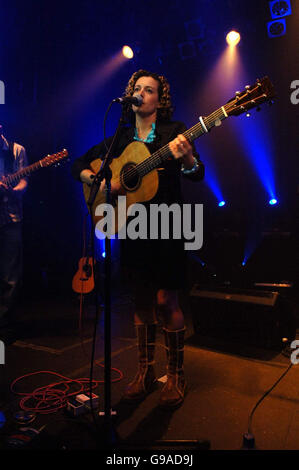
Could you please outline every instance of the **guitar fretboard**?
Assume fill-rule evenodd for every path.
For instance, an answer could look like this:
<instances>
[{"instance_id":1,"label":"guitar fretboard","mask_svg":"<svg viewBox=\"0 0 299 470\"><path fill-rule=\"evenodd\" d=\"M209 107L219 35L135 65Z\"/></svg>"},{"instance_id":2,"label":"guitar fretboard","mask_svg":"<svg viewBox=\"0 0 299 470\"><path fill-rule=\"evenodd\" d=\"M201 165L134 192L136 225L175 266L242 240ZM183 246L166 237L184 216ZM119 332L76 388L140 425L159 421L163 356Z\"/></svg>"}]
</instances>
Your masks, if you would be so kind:
<instances>
[{"instance_id":1,"label":"guitar fretboard","mask_svg":"<svg viewBox=\"0 0 299 470\"><path fill-rule=\"evenodd\" d=\"M19 180L28 176L32 173L36 171L41 168L50 166L58 163L62 160L68 156L68 151L65 149L60 152L50 155L10 175L5 176L1 181L8 185L12 185L18 182Z\"/></svg>"},{"instance_id":2,"label":"guitar fretboard","mask_svg":"<svg viewBox=\"0 0 299 470\"><path fill-rule=\"evenodd\" d=\"M11 175L9 175L3 178L3 182L8 185L11 185L18 182L21 179L25 177L30 175L33 172L37 170L42 167L42 165L41 161L37 161L39 162L34 163L23 169L22 169L15 173Z\"/></svg>"},{"instance_id":3,"label":"guitar fretboard","mask_svg":"<svg viewBox=\"0 0 299 470\"><path fill-rule=\"evenodd\" d=\"M211 128L220 124L222 120L228 117L225 108L229 105L225 105L215 111L208 116L200 119L198 123L183 133L189 142L192 142L199 137L204 134L210 131ZM149 172L156 168L165 161L168 157L172 155L168 144L155 152L149 157L135 167L135 169L141 177L145 176Z\"/></svg>"}]
</instances>

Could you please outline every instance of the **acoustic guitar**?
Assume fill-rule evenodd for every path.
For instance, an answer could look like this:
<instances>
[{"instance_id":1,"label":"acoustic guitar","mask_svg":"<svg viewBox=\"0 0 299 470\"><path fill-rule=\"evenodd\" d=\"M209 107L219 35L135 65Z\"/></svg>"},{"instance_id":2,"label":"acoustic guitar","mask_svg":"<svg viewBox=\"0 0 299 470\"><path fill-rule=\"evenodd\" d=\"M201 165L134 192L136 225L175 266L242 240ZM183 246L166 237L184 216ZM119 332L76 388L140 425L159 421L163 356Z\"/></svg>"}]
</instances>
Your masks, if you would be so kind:
<instances>
[{"instance_id":1,"label":"acoustic guitar","mask_svg":"<svg viewBox=\"0 0 299 470\"><path fill-rule=\"evenodd\" d=\"M111 182L120 183L122 189L125 193L126 199L126 208L135 203L149 201L154 197L158 190L159 180L157 168L167 159L172 155L170 150L168 144L163 147L151 155L147 147L144 143L136 141L129 144L118 158L113 159L110 165L112 176ZM240 92L236 92L236 96L231 99L224 105L206 117L201 117L198 123L183 133L186 138L190 142L209 132L213 127L220 125L222 121L228 117L233 115L237 116L267 101L271 101L275 95L273 85L268 77L264 77L251 86L246 86L244 91ZM106 202L104 193L98 191L97 195L92 206L92 215L95 224L104 217L102 216L95 216L95 210L98 205ZM116 233L122 228L118 226L118 203L115 199L114 211L115 209L115 231L110 233ZM97 159L90 163L91 169L96 173L100 170L102 159ZM90 194L90 186L85 183L83 185L84 198L87 204Z\"/></svg>"},{"instance_id":2,"label":"acoustic guitar","mask_svg":"<svg viewBox=\"0 0 299 470\"><path fill-rule=\"evenodd\" d=\"M91 293L94 288L94 278L93 265L92 258L88 257L84 257L79 260L78 270L74 276L72 282L72 289L77 293L84 294Z\"/></svg>"}]
</instances>

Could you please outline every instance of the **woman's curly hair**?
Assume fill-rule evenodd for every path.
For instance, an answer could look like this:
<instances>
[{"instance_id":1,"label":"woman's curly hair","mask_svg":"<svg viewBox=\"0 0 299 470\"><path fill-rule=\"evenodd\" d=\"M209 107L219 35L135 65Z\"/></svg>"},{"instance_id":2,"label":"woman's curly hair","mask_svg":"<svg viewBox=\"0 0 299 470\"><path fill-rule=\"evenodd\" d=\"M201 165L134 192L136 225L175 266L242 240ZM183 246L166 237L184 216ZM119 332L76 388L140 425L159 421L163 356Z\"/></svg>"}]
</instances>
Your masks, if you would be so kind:
<instances>
[{"instance_id":1,"label":"woman's curly hair","mask_svg":"<svg viewBox=\"0 0 299 470\"><path fill-rule=\"evenodd\" d=\"M133 96L135 85L138 79L144 76L154 78L159 83L158 90L160 106L157 110L157 118L163 120L170 120L172 116L173 110L171 101L170 88L169 84L167 80L164 76L141 69L134 73L129 80L127 86L125 90L125 95ZM131 107L127 107L127 119L131 121L135 118L132 115ZM129 115L131 110L131 117Z\"/></svg>"}]
</instances>

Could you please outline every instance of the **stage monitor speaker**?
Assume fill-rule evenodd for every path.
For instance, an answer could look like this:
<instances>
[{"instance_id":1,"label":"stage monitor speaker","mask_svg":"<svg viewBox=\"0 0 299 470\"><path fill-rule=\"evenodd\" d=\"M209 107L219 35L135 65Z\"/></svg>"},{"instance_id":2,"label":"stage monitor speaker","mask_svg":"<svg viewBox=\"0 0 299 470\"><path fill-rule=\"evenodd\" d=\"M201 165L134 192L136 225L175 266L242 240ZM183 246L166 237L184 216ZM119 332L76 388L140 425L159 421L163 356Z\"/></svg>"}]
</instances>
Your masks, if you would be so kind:
<instances>
[{"instance_id":1,"label":"stage monitor speaker","mask_svg":"<svg viewBox=\"0 0 299 470\"><path fill-rule=\"evenodd\" d=\"M228 287L210 288L195 284L190 292L191 308L195 333L207 337L216 338L257 347L269 349L279 349L284 346L283 338L293 339L295 332L294 325L290 313L286 310L278 292L261 290L245 289L240 289Z\"/></svg>"}]
</instances>

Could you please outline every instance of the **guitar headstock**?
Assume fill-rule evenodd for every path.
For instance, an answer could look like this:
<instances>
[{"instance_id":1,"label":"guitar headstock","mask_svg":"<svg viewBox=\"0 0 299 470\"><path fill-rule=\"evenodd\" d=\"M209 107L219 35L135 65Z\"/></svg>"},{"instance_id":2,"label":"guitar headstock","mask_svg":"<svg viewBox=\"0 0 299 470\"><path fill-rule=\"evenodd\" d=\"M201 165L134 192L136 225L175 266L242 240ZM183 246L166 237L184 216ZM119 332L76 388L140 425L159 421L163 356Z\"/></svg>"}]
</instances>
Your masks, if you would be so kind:
<instances>
[{"instance_id":1,"label":"guitar headstock","mask_svg":"<svg viewBox=\"0 0 299 470\"><path fill-rule=\"evenodd\" d=\"M67 158L68 156L68 151L65 149L61 150L63 151L50 155L48 155L40 161L40 162L43 167L50 166L54 165Z\"/></svg>"},{"instance_id":2,"label":"guitar headstock","mask_svg":"<svg viewBox=\"0 0 299 470\"><path fill-rule=\"evenodd\" d=\"M269 78L267 76L258 80L255 84L251 86L246 86L244 91L240 92L236 92L236 96L229 101L224 107L226 112L228 116L233 115L239 115L253 108L258 107L261 103L266 102L270 102L275 97L275 93L274 88Z\"/></svg>"}]
</instances>

